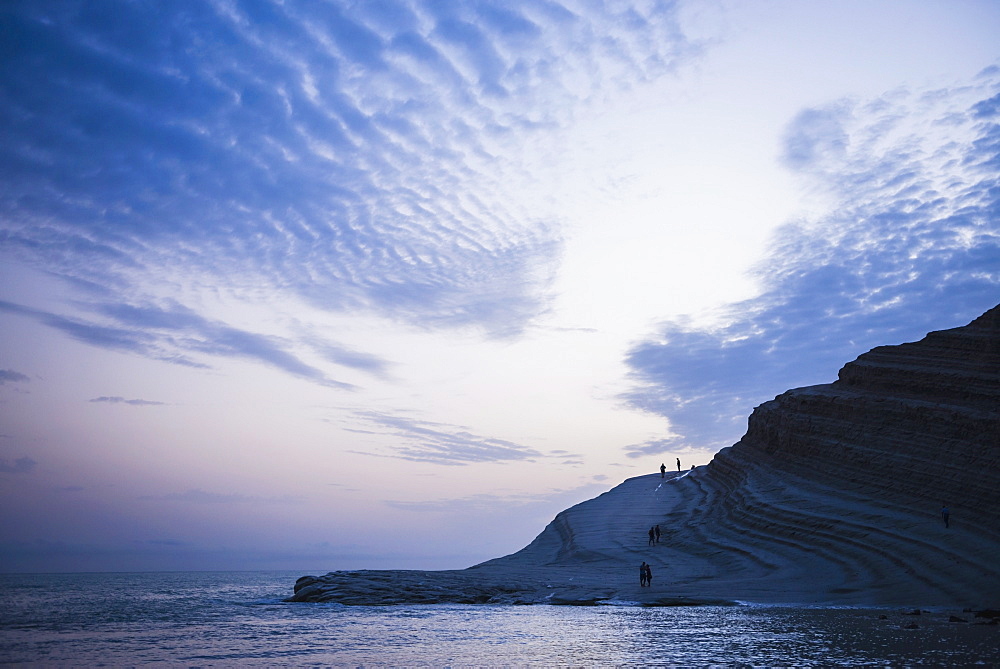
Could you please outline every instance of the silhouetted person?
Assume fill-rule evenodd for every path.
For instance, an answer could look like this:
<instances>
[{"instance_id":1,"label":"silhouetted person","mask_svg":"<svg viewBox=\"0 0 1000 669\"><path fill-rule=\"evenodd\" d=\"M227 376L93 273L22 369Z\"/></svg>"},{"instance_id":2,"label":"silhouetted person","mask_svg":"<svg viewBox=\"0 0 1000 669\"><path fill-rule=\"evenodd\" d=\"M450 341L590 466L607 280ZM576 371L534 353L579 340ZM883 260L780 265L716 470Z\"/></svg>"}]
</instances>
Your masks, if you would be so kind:
<instances>
[{"instance_id":1,"label":"silhouetted person","mask_svg":"<svg viewBox=\"0 0 1000 669\"><path fill-rule=\"evenodd\" d=\"M650 565L649 567L648 563L645 567L645 578L647 586L651 587L651 581L652 577Z\"/></svg>"},{"instance_id":2,"label":"silhouetted person","mask_svg":"<svg viewBox=\"0 0 1000 669\"><path fill-rule=\"evenodd\" d=\"M941 509L941 513L944 524L946 528L949 528L949 522L950 512L947 506L943 504Z\"/></svg>"},{"instance_id":3,"label":"silhouetted person","mask_svg":"<svg viewBox=\"0 0 1000 669\"><path fill-rule=\"evenodd\" d=\"M655 543L659 543L661 535L661 531L659 525L656 525L654 529L655 531Z\"/></svg>"},{"instance_id":4,"label":"silhouetted person","mask_svg":"<svg viewBox=\"0 0 1000 669\"><path fill-rule=\"evenodd\" d=\"M665 471L666 469L665 464L661 463L660 470L661 474L661 478L664 478L665 476Z\"/></svg>"},{"instance_id":5,"label":"silhouetted person","mask_svg":"<svg viewBox=\"0 0 1000 669\"><path fill-rule=\"evenodd\" d=\"M655 530L652 526L648 532L649 542L648 540L648 545L654 545L655 541Z\"/></svg>"},{"instance_id":6,"label":"silhouetted person","mask_svg":"<svg viewBox=\"0 0 1000 669\"><path fill-rule=\"evenodd\" d=\"M647 566L645 562L642 562L642 564L640 567L640 586L643 587L647 584Z\"/></svg>"},{"instance_id":7,"label":"silhouetted person","mask_svg":"<svg viewBox=\"0 0 1000 669\"><path fill-rule=\"evenodd\" d=\"M681 471L681 462L679 458L679 456L676 460L678 473L679 472Z\"/></svg>"}]
</instances>

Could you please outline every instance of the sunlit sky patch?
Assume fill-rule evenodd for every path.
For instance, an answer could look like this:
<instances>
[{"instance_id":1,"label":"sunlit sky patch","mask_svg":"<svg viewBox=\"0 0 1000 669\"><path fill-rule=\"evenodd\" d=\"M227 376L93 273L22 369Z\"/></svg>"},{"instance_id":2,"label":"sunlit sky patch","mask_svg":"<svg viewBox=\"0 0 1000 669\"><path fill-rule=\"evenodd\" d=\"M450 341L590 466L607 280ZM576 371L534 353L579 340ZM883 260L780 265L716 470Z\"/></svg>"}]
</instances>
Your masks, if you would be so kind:
<instances>
[{"instance_id":1,"label":"sunlit sky patch","mask_svg":"<svg viewBox=\"0 0 1000 669\"><path fill-rule=\"evenodd\" d=\"M561 509L665 463L702 464L741 436L752 407L791 387L832 381L840 365L875 345L914 340L929 330L962 325L999 301L1000 233L998 227L1000 8L990 2L549 2L219 2L11 2L0 9L0 570L460 567L521 548Z\"/></svg>"}]
</instances>

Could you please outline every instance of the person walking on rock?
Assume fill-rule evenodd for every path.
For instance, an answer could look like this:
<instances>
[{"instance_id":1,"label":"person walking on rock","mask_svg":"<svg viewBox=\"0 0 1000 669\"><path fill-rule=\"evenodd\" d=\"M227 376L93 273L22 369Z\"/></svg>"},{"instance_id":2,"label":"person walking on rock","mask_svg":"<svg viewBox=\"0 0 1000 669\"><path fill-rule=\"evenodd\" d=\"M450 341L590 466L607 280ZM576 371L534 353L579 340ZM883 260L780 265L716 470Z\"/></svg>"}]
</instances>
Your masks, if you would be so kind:
<instances>
[{"instance_id":1,"label":"person walking on rock","mask_svg":"<svg viewBox=\"0 0 1000 669\"><path fill-rule=\"evenodd\" d=\"M654 529L655 531L655 543L659 543L660 542L661 532L659 525L656 525Z\"/></svg>"},{"instance_id":2,"label":"person walking on rock","mask_svg":"<svg viewBox=\"0 0 1000 669\"><path fill-rule=\"evenodd\" d=\"M643 561L640 567L640 587L645 587L647 583L647 564Z\"/></svg>"},{"instance_id":3,"label":"person walking on rock","mask_svg":"<svg viewBox=\"0 0 1000 669\"><path fill-rule=\"evenodd\" d=\"M651 587L651 581L652 577L650 565L644 563L645 565L645 580L647 587Z\"/></svg>"},{"instance_id":4,"label":"person walking on rock","mask_svg":"<svg viewBox=\"0 0 1000 669\"><path fill-rule=\"evenodd\" d=\"M946 505L942 504L941 513L945 528L949 528L949 523L950 511Z\"/></svg>"},{"instance_id":5,"label":"person walking on rock","mask_svg":"<svg viewBox=\"0 0 1000 669\"><path fill-rule=\"evenodd\" d=\"M680 472L681 470L681 462L679 458L680 457L676 458L677 467L677 471Z\"/></svg>"},{"instance_id":6,"label":"person walking on rock","mask_svg":"<svg viewBox=\"0 0 1000 669\"><path fill-rule=\"evenodd\" d=\"M660 470L661 474L661 478L664 478L665 476L665 471L666 469L665 464L661 463Z\"/></svg>"},{"instance_id":7,"label":"person walking on rock","mask_svg":"<svg viewBox=\"0 0 1000 669\"><path fill-rule=\"evenodd\" d=\"M655 542L655 530L652 526L648 532L648 545L652 546Z\"/></svg>"}]
</instances>

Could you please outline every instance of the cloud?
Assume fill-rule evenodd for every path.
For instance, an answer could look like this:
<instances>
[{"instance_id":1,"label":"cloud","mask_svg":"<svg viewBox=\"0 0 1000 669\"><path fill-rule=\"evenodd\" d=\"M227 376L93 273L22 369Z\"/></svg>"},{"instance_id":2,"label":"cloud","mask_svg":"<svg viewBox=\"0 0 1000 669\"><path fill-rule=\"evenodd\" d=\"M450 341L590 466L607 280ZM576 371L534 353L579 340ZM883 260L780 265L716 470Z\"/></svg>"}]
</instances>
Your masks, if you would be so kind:
<instances>
[{"instance_id":1,"label":"cloud","mask_svg":"<svg viewBox=\"0 0 1000 669\"><path fill-rule=\"evenodd\" d=\"M488 462L529 461L543 456L539 451L509 441L472 434L464 427L414 419L377 411L357 411L355 417L368 424L375 426L375 431L351 430L369 434L390 434L399 439L401 444L394 447L393 457L420 462L453 465L463 465Z\"/></svg>"},{"instance_id":2,"label":"cloud","mask_svg":"<svg viewBox=\"0 0 1000 669\"><path fill-rule=\"evenodd\" d=\"M203 491L199 489L191 489L181 493L171 493L155 496L143 496L138 499L145 500L179 502L202 504L255 504L273 505L300 504L304 502L304 498L288 495L276 497L263 497L231 493L227 494Z\"/></svg>"},{"instance_id":3,"label":"cloud","mask_svg":"<svg viewBox=\"0 0 1000 669\"><path fill-rule=\"evenodd\" d=\"M606 487L600 482L584 484L572 489L551 490L532 494L515 493L503 494L478 494L455 498L443 498L435 500L409 501L390 500L385 502L390 507L402 510L423 513L441 513L448 514L459 513L474 518L486 517L500 513L508 515L511 509L547 509L556 504L559 509L571 499L570 505L595 493L605 491Z\"/></svg>"},{"instance_id":4,"label":"cloud","mask_svg":"<svg viewBox=\"0 0 1000 669\"><path fill-rule=\"evenodd\" d=\"M79 341L102 348L132 353L190 367L207 368L205 364L192 359L188 354L199 354L247 359L279 369L289 374L340 390L354 390L354 385L328 378L321 370L305 363L286 349L289 344L278 338L254 333L204 318L193 311L172 301L163 306L153 304L91 303L79 305L110 323L103 324L67 317L0 300L0 310L25 316L61 331Z\"/></svg>"},{"instance_id":5,"label":"cloud","mask_svg":"<svg viewBox=\"0 0 1000 669\"><path fill-rule=\"evenodd\" d=\"M129 399L127 400L119 396L103 396L88 400L89 402L100 403L125 404L135 406L151 406L164 405L163 402L138 399Z\"/></svg>"},{"instance_id":6,"label":"cloud","mask_svg":"<svg viewBox=\"0 0 1000 669\"><path fill-rule=\"evenodd\" d=\"M150 336L141 332L97 325L63 317L55 314L9 302L0 300L0 311L26 316L60 331L79 341L103 348L140 353L146 353L149 349Z\"/></svg>"},{"instance_id":7,"label":"cloud","mask_svg":"<svg viewBox=\"0 0 1000 669\"><path fill-rule=\"evenodd\" d=\"M23 374L13 370L5 369L0 369L0 385L3 385L7 383L16 383L29 382L30 378Z\"/></svg>"},{"instance_id":8,"label":"cloud","mask_svg":"<svg viewBox=\"0 0 1000 669\"><path fill-rule=\"evenodd\" d=\"M147 543L155 546L178 547L190 546L192 543L170 539L154 539L147 542Z\"/></svg>"},{"instance_id":9,"label":"cloud","mask_svg":"<svg viewBox=\"0 0 1000 669\"><path fill-rule=\"evenodd\" d=\"M792 169L805 169L825 159L833 159L844 154L848 147L848 134L844 126L845 117L849 111L849 105L843 101L824 108L807 109L800 112L787 129L784 143L783 160Z\"/></svg>"},{"instance_id":10,"label":"cloud","mask_svg":"<svg viewBox=\"0 0 1000 669\"><path fill-rule=\"evenodd\" d=\"M37 465L36 461L28 457L21 457L11 462L5 458L0 458L0 473L22 474L31 472Z\"/></svg>"},{"instance_id":11,"label":"cloud","mask_svg":"<svg viewBox=\"0 0 1000 669\"><path fill-rule=\"evenodd\" d=\"M339 483L328 483L327 486L338 488L347 491L353 492L357 492L362 489L347 484Z\"/></svg>"},{"instance_id":12,"label":"cloud","mask_svg":"<svg viewBox=\"0 0 1000 669\"><path fill-rule=\"evenodd\" d=\"M698 51L680 32L673 2L650 2L640 10L596 3L386 3L275 3L265 2L69 5L18 2L5 13L4 57L0 63L0 158L4 188L0 198L0 246L23 261L133 304L152 299L145 285L190 282L192 276L245 277L247 285L273 286L329 310L367 310L428 327L476 326L496 335L515 333L547 306L546 290L563 244L555 217L523 207L512 195L534 180L520 159L536 137L568 123L580 105L669 72ZM53 315L49 325L102 345L140 351L151 344L133 332L105 330ZM313 372L258 339L231 343L299 376Z\"/></svg>"},{"instance_id":13,"label":"cloud","mask_svg":"<svg viewBox=\"0 0 1000 669\"><path fill-rule=\"evenodd\" d=\"M327 360L336 364L369 373L377 377L385 378L391 365L389 361L374 355L330 342L312 341L311 343L314 349Z\"/></svg>"},{"instance_id":14,"label":"cloud","mask_svg":"<svg viewBox=\"0 0 1000 669\"><path fill-rule=\"evenodd\" d=\"M564 466L578 466L584 464L584 459L582 455L578 453L574 453L561 449L553 449L548 452L549 457L555 458L560 460L560 464Z\"/></svg>"},{"instance_id":15,"label":"cloud","mask_svg":"<svg viewBox=\"0 0 1000 669\"><path fill-rule=\"evenodd\" d=\"M499 506L513 507L524 506L541 501L540 496L524 495L509 495L477 494L459 498L413 501L389 500L384 503L389 507L406 511L422 513L443 513L447 514L459 512L466 513L489 513Z\"/></svg>"},{"instance_id":16,"label":"cloud","mask_svg":"<svg viewBox=\"0 0 1000 669\"><path fill-rule=\"evenodd\" d=\"M669 451L673 454L675 445L671 439L654 439L638 444L633 444L625 447L626 454L630 458L638 458L653 455L659 455Z\"/></svg>"},{"instance_id":17,"label":"cloud","mask_svg":"<svg viewBox=\"0 0 1000 669\"><path fill-rule=\"evenodd\" d=\"M1000 133L995 102L1000 80L995 68L969 84L945 90L918 92L895 91L870 102L845 101L800 114L790 123L784 152L789 166L836 204L828 213L812 221L791 222L776 233L769 253L754 272L763 289L759 296L716 311L709 326L690 318L664 322L653 337L632 346L626 358L636 385L624 397L632 406L668 417L674 436L631 447L631 455L689 448L717 450L738 440L752 407L790 388L834 381L839 367L874 346L920 339L927 331L963 325L996 304L1000 293L1000 201Z\"/></svg>"},{"instance_id":18,"label":"cloud","mask_svg":"<svg viewBox=\"0 0 1000 669\"><path fill-rule=\"evenodd\" d=\"M193 311L173 302L163 307L152 304L137 305L108 303L96 306L96 310L120 323L146 333L159 331L164 344L176 346L185 350L217 356L247 358L276 367L290 374L340 389L352 389L351 385L326 378L320 370L306 364L284 349L278 339L235 328L222 323L204 318Z\"/></svg>"}]
</instances>

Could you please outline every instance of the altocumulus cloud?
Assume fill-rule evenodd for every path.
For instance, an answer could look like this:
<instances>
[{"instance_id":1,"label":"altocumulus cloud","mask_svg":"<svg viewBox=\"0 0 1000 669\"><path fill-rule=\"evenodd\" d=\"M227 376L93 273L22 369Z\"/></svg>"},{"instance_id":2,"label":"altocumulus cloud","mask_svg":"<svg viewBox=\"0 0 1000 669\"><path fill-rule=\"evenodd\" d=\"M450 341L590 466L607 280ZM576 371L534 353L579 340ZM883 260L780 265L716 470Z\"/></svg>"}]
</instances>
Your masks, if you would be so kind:
<instances>
[{"instance_id":1,"label":"altocumulus cloud","mask_svg":"<svg viewBox=\"0 0 1000 669\"><path fill-rule=\"evenodd\" d=\"M150 282L183 284L191 276L239 278L239 286L272 286L327 310L361 309L430 327L472 325L499 335L516 332L545 306L545 291L562 244L558 224L510 198L510 190L533 180L518 156L535 138L570 121L575 104L668 72L696 50L679 32L673 3L652 1L639 9L598 2L310 2L8 2L3 9L3 56L0 60L0 244L18 259L51 272L109 302L148 307ZM213 335L215 343L174 341L172 345L206 353L249 355L297 376L328 381L269 339L191 317L185 328ZM178 328L176 319L148 340L143 332L50 312L38 317L80 339L160 358L166 345L162 331ZM376 370L378 362L356 357L347 361ZM108 309L96 303L90 307L107 318ZM174 361L198 364L179 352ZM138 314L110 314L126 321Z\"/></svg>"},{"instance_id":2,"label":"altocumulus cloud","mask_svg":"<svg viewBox=\"0 0 1000 669\"><path fill-rule=\"evenodd\" d=\"M626 357L637 385L625 397L632 405L670 418L674 437L629 448L631 457L687 447L715 450L738 440L751 408L789 388L833 381L841 365L875 346L919 339L926 331L962 325L998 303L1000 283L1000 69L991 66L966 85L934 91L896 91L869 102L842 101L800 113L787 127L785 163L836 204L822 219L790 223L775 236L770 253L756 271L763 290L759 296L716 312L714 328L679 319L661 325L655 337L634 346Z\"/></svg>"}]
</instances>

